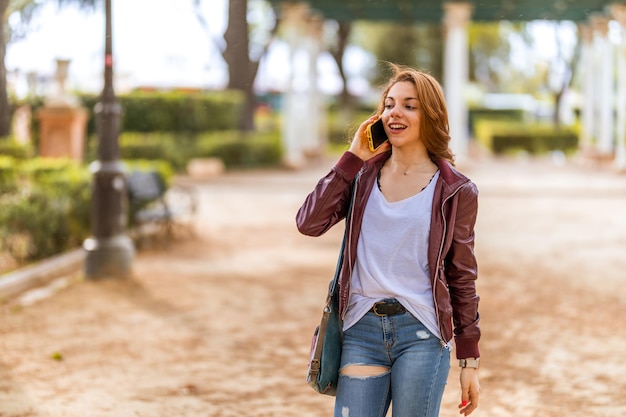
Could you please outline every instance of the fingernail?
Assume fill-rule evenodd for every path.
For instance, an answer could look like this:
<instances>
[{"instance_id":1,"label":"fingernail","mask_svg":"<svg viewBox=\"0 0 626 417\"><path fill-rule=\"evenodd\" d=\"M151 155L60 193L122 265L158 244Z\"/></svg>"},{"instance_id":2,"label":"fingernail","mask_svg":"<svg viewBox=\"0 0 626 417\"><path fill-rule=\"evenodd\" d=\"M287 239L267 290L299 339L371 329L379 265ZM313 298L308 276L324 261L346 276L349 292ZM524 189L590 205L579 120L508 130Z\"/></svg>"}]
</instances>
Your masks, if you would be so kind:
<instances>
[{"instance_id":1,"label":"fingernail","mask_svg":"<svg viewBox=\"0 0 626 417\"><path fill-rule=\"evenodd\" d=\"M464 400L462 402L462 406L466 406L468 402Z\"/></svg>"}]
</instances>

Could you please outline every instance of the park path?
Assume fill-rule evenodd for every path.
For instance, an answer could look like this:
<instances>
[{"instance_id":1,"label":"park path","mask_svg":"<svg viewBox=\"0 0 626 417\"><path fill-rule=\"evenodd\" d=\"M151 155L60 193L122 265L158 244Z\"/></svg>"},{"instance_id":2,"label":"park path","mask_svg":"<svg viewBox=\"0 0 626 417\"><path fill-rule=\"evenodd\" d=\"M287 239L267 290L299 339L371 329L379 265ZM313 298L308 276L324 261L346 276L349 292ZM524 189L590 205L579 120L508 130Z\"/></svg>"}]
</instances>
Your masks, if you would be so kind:
<instances>
[{"instance_id":1,"label":"park path","mask_svg":"<svg viewBox=\"0 0 626 417\"><path fill-rule=\"evenodd\" d=\"M320 417L332 415L332 398L315 394L304 382L311 331L319 318L327 283L334 269L341 233L337 227L321 238L302 237L295 229L294 216L301 201L333 161L323 161L300 171L255 171L231 173L203 181L180 178L198 188L201 200L197 236L175 242L166 250L157 249L140 252L135 260L132 279L87 282L70 275L52 297L34 302L32 297L12 300L0 305L0 417L198 417ZM480 190L477 244L483 337L481 378L482 396L476 416L503 417L621 417L626 415L626 362L622 359L626 333L623 318L626 311L626 256L626 176L570 162L561 166L548 159L484 159L465 162L461 167L477 183ZM458 400L458 369L453 367L440 416L455 417Z\"/></svg>"}]
</instances>

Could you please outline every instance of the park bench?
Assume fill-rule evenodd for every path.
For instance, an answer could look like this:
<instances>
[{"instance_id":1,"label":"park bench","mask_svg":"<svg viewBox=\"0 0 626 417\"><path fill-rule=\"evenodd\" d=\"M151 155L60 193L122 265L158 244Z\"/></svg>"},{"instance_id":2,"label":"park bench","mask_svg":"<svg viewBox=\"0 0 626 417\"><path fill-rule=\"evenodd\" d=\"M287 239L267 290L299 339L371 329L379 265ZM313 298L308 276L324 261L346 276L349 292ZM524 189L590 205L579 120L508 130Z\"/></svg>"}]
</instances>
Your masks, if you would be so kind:
<instances>
[{"instance_id":1,"label":"park bench","mask_svg":"<svg viewBox=\"0 0 626 417\"><path fill-rule=\"evenodd\" d=\"M197 207L197 196L195 190L191 187L180 185L173 185L168 187L162 175L157 170L134 170L126 174L129 208L130 234L136 245L140 247L151 241L158 241L163 247L183 233L189 236L194 236L194 226Z\"/></svg>"}]
</instances>

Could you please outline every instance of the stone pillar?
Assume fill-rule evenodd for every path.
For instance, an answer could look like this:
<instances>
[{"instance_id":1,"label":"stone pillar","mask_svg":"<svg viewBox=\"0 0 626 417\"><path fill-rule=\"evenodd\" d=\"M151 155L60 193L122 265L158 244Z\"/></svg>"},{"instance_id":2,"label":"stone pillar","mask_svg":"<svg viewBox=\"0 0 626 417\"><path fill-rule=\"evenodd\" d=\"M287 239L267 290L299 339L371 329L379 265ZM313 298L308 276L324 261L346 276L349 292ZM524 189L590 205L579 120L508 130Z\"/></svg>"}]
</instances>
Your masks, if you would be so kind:
<instances>
[{"instance_id":1,"label":"stone pillar","mask_svg":"<svg viewBox=\"0 0 626 417\"><path fill-rule=\"evenodd\" d=\"M57 60L56 85L56 91L47 100L37 114L40 123L39 156L46 157L52 157L69 158L80 163L84 161L84 150L88 112L79 106L76 99L65 92L65 82L69 60Z\"/></svg>"},{"instance_id":2,"label":"stone pillar","mask_svg":"<svg viewBox=\"0 0 626 417\"><path fill-rule=\"evenodd\" d=\"M303 142L304 151L306 156L318 156L323 154L324 150L323 136L321 123L323 118L323 100L318 84L318 60L321 48L323 25L323 19L317 15L311 15L308 20L307 25L307 30L305 42L305 47L308 57L308 67L307 74L308 78L306 99L308 104L306 123L306 132L303 137Z\"/></svg>"},{"instance_id":3,"label":"stone pillar","mask_svg":"<svg viewBox=\"0 0 626 417\"><path fill-rule=\"evenodd\" d=\"M40 123L39 156L46 157L50 157L69 158L79 163L83 162L84 158L85 130L88 117L86 109L78 108L45 106L39 110L37 115Z\"/></svg>"},{"instance_id":4,"label":"stone pillar","mask_svg":"<svg viewBox=\"0 0 626 417\"><path fill-rule=\"evenodd\" d=\"M290 73L282 103L282 118L283 124L282 135L285 154L283 163L288 167L297 168L305 164L304 145L308 140L302 138L309 134L305 127L311 122L307 118L308 106L303 75L297 72L298 66L297 58L302 57L301 52L303 33L309 11L308 5L301 3L288 3L283 5L282 12L282 23L285 29L285 37L289 47L289 65Z\"/></svg>"},{"instance_id":5,"label":"stone pillar","mask_svg":"<svg viewBox=\"0 0 626 417\"><path fill-rule=\"evenodd\" d=\"M610 6L610 13L619 24L621 29L620 43L617 50L616 59L617 75L616 110L616 148L614 164L617 169L621 171L626 170L626 5L622 4L614 4Z\"/></svg>"},{"instance_id":6,"label":"stone pillar","mask_svg":"<svg viewBox=\"0 0 626 417\"><path fill-rule=\"evenodd\" d=\"M606 157L612 154L614 149L613 132L614 121L613 110L614 77L613 56L611 45L608 36L608 32L610 19L607 16L601 15L592 16L591 21L593 29L593 43L595 55L594 62L596 66L594 71L596 75L595 98L596 119L598 122L596 126L597 150L601 157Z\"/></svg>"},{"instance_id":7,"label":"stone pillar","mask_svg":"<svg viewBox=\"0 0 626 417\"><path fill-rule=\"evenodd\" d=\"M15 109L13 117L12 126L12 130L16 141L22 145L30 144L31 140L31 133L30 129L32 116L31 107L27 105L22 105Z\"/></svg>"},{"instance_id":8,"label":"stone pillar","mask_svg":"<svg viewBox=\"0 0 626 417\"><path fill-rule=\"evenodd\" d=\"M467 157L469 148L468 108L466 103L465 90L469 77L469 56L467 26L470 20L472 11L472 5L468 3L444 3L444 23L446 30L444 65L444 87L449 117L451 141L451 148L457 159L462 160Z\"/></svg>"},{"instance_id":9,"label":"stone pillar","mask_svg":"<svg viewBox=\"0 0 626 417\"><path fill-rule=\"evenodd\" d=\"M593 37L592 28L587 24L580 24L579 27L581 46L581 52L579 65L581 70L581 92L582 97L580 109L581 113L581 126L579 138L579 149L585 154L591 150L594 140L594 129L595 125L594 120L594 70L593 65L594 61L593 56L592 41Z\"/></svg>"}]
</instances>

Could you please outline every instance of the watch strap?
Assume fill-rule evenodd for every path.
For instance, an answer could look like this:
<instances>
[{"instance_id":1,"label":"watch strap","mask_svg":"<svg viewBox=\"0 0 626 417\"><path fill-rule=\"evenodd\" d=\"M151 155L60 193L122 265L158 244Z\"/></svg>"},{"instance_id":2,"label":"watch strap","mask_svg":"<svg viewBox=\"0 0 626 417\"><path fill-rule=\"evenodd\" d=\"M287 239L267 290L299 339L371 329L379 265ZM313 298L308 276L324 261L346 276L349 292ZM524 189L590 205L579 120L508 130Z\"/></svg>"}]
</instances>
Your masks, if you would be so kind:
<instances>
[{"instance_id":1,"label":"watch strap","mask_svg":"<svg viewBox=\"0 0 626 417\"><path fill-rule=\"evenodd\" d=\"M459 362L459 366L462 368L479 368L479 358L466 358L464 359L460 359Z\"/></svg>"}]
</instances>

